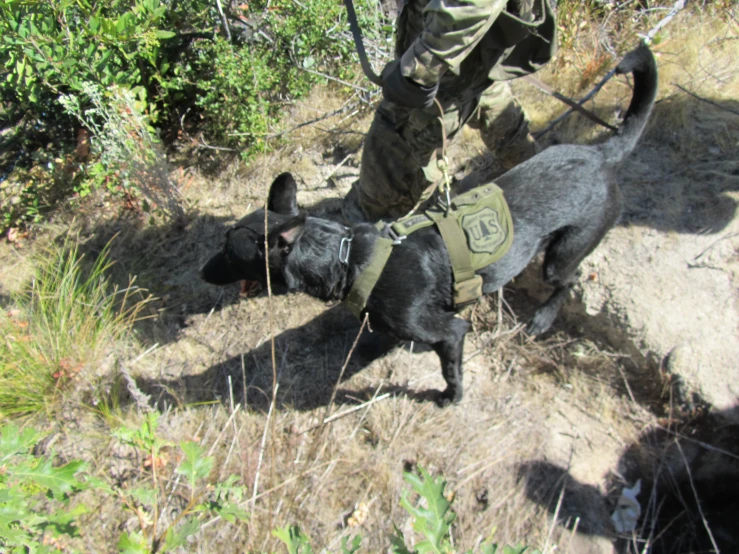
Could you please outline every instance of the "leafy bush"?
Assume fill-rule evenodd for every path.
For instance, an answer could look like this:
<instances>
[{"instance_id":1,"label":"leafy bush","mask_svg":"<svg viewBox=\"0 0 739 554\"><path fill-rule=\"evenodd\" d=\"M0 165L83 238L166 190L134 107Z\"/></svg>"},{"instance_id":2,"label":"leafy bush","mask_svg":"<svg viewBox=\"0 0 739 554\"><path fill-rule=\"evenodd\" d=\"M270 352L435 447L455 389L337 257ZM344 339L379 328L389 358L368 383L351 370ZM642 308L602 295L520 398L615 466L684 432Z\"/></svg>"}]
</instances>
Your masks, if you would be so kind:
<instances>
[{"instance_id":1,"label":"leafy bush","mask_svg":"<svg viewBox=\"0 0 739 554\"><path fill-rule=\"evenodd\" d=\"M212 485L205 483L215 459L204 454L204 449L192 441L180 443L182 459L175 471L184 481L170 479L170 475L164 473L165 461L161 454L162 448L170 445L156 435L159 414L147 415L139 428L123 427L113 433L120 441L142 451L151 474L142 485L130 488L118 484L112 485L87 473L87 465L79 461L73 461L55 468L49 456L34 456L31 451L43 436L31 428L22 430L10 423L0 430L0 551L5 552L59 552L62 547L69 552L64 540L78 535L74 520L90 510L80 503L70 508L70 499L80 491L92 488L97 493L118 499L137 516L141 530L122 534L118 543L120 551L127 554L147 554L155 552L167 552L184 545L188 537L198 532L205 516L213 516L231 523L247 520L248 515L237 503L243 499L245 487L236 484L236 476L229 477L225 482ZM184 493L185 505L178 511L169 505L175 488ZM168 522L162 517L165 512L174 515Z\"/></svg>"},{"instance_id":2,"label":"leafy bush","mask_svg":"<svg viewBox=\"0 0 739 554\"><path fill-rule=\"evenodd\" d=\"M444 492L446 482L441 476L433 477L423 468L419 467L420 476L409 472L404 472L404 479L421 498L421 502L415 503L410 500L407 489L401 496L401 505L414 518L413 529L425 538L409 549L406 536L396 526L394 535L390 537L390 551L394 554L452 554L456 552L451 542L451 527L457 515L451 509L452 500ZM301 532L299 526L287 526L273 531L273 535L285 543L289 554L313 554L309 538ZM479 554L542 554L539 550L519 545L514 547L506 545L500 546L488 540L480 545ZM353 536L350 544L347 536L342 539L340 554L353 554L359 551L361 544L361 536ZM473 554L470 549L464 554Z\"/></svg>"},{"instance_id":3,"label":"leafy bush","mask_svg":"<svg viewBox=\"0 0 739 554\"><path fill-rule=\"evenodd\" d=\"M151 552L167 552L184 545L188 537L198 532L206 515L219 517L231 523L248 520L248 513L237 505L243 497L246 488L236 484L237 477L233 474L224 482L213 486L206 483L214 462L214 457L204 455L204 449L195 442L184 442L180 444L183 457L175 472L184 478L184 483L180 485L180 479L173 481L161 473L167 461L161 455L162 448L170 445L156 434L159 414L154 412L147 415L139 428L123 427L112 434L122 442L142 451L151 475L151 483L131 488L115 487L98 482L98 486L105 492L118 497L126 507L136 515L139 522L140 531L122 534L118 543L121 552L128 554L147 554ZM177 488L186 490L186 503L171 521L165 522L163 516L168 509L169 496Z\"/></svg>"},{"instance_id":4,"label":"leafy bush","mask_svg":"<svg viewBox=\"0 0 739 554\"><path fill-rule=\"evenodd\" d=\"M8 0L0 4L0 32L4 39L0 44L0 63L8 74L0 84L0 90L5 98L12 97L25 109L51 96L72 91L82 92L84 83L90 81L106 86L115 84L136 88L145 83L166 85L165 75L170 66L160 55L162 41L176 36L172 31L164 29L167 7L158 0L142 0L88 3L81 0Z\"/></svg>"},{"instance_id":5,"label":"leafy bush","mask_svg":"<svg viewBox=\"0 0 739 554\"><path fill-rule=\"evenodd\" d=\"M87 468L83 462L73 461L55 468L48 457L35 457L31 451L43 436L31 428L21 430L13 424L6 424L0 431L0 521L0 549L4 552L59 552L58 548L50 548L62 536L72 537L78 534L73 524L75 518L87 512L86 506L79 504L75 507L70 507L70 499L86 486L77 476Z\"/></svg>"}]
</instances>

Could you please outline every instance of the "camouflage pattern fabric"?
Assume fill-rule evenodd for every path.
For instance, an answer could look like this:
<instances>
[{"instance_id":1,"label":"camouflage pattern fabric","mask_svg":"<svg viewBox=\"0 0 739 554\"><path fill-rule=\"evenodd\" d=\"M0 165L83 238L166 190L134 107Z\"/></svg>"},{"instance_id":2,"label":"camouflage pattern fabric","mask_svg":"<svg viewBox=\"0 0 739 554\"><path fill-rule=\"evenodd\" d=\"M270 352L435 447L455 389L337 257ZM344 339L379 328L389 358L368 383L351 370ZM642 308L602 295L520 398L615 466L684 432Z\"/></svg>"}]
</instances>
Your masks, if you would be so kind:
<instances>
[{"instance_id":1,"label":"camouflage pattern fabric","mask_svg":"<svg viewBox=\"0 0 739 554\"><path fill-rule=\"evenodd\" d=\"M396 56L400 58L403 75L425 85L439 81L438 99L444 111L443 121L447 136L451 140L468 121L479 130L485 143L505 165L511 167L535 154L535 145L529 134L528 121L506 81L536 71L550 59L556 48L556 24L553 10L548 0L408 0L397 19ZM344 212L349 220L401 217L411 210L423 191L440 176L435 164L434 151L441 146L442 138L438 108L408 109L384 100L376 111L374 120L365 140L359 180L354 184L344 203Z\"/></svg>"}]
</instances>

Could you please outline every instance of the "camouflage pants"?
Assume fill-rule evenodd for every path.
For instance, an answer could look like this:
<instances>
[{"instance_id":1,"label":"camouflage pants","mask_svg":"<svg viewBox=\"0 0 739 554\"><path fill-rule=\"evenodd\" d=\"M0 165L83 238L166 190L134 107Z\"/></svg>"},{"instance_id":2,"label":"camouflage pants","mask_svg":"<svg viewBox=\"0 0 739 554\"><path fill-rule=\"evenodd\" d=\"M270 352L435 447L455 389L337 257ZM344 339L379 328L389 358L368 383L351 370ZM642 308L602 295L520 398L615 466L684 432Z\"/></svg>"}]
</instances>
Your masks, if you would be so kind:
<instances>
[{"instance_id":1,"label":"camouflage pants","mask_svg":"<svg viewBox=\"0 0 739 554\"><path fill-rule=\"evenodd\" d=\"M353 186L344 203L344 215L351 220L365 219L398 218L410 211L426 188L438 179L434 153L442 144L441 123L436 105L427 110L403 108L384 100L376 111L374 120L365 140L359 179ZM454 100L442 102L444 109L444 124L447 136L450 141L467 122L479 131L486 146L495 154L506 170L535 154L535 145L529 134L528 121L520 105L513 96L508 82L497 82L485 89L479 97L460 102Z\"/></svg>"}]
</instances>

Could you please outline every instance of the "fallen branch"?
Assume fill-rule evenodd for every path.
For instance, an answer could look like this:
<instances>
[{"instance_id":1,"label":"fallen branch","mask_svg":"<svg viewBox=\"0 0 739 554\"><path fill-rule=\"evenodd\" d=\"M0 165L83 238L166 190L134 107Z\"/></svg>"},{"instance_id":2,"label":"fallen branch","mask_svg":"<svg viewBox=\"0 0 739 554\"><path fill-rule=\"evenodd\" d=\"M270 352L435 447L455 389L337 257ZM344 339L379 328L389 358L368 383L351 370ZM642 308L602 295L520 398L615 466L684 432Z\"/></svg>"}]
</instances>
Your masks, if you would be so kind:
<instances>
[{"instance_id":1,"label":"fallen branch","mask_svg":"<svg viewBox=\"0 0 739 554\"><path fill-rule=\"evenodd\" d=\"M739 116L739 111L734 110L721 105L711 100L702 97L688 90L682 86L677 84L672 85L678 88L682 91L689 95L698 100L709 104L713 106Z\"/></svg>"},{"instance_id":2,"label":"fallen branch","mask_svg":"<svg viewBox=\"0 0 739 554\"><path fill-rule=\"evenodd\" d=\"M366 402L352 407L348 409L333 415L325 419L320 423L300 432L299 434L304 434L327 424L359 410L365 407L368 407L375 403L390 397L392 393L388 392L372 399Z\"/></svg>"},{"instance_id":3,"label":"fallen branch","mask_svg":"<svg viewBox=\"0 0 739 554\"><path fill-rule=\"evenodd\" d=\"M685 0L678 0L667 15L657 23L657 25L653 28L645 35L643 37L646 44L650 44L659 31L669 23L675 16L680 11L685 7Z\"/></svg>"},{"instance_id":4,"label":"fallen branch","mask_svg":"<svg viewBox=\"0 0 739 554\"><path fill-rule=\"evenodd\" d=\"M581 106L599 92L602 88L615 74L615 68L606 74L603 78L587 95L577 102L577 105ZM553 121L543 130L534 134L534 138L538 140L540 138L550 131L559 123L571 115L576 109L571 108Z\"/></svg>"}]
</instances>

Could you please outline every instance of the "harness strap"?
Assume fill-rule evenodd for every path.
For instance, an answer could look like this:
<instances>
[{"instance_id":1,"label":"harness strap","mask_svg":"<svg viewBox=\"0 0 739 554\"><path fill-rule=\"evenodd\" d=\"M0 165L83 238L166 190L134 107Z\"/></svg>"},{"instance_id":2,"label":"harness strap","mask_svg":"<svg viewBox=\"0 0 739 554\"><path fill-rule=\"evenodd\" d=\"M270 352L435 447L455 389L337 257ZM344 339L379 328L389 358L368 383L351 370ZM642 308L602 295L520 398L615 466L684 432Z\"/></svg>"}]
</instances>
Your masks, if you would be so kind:
<instances>
[{"instance_id":1,"label":"harness strap","mask_svg":"<svg viewBox=\"0 0 739 554\"><path fill-rule=\"evenodd\" d=\"M381 274L391 253L394 239L385 237L377 237L372 256L368 266L357 276L347 296L344 301L351 312L357 319L361 319L361 314L371 293Z\"/></svg>"},{"instance_id":2,"label":"harness strap","mask_svg":"<svg viewBox=\"0 0 739 554\"><path fill-rule=\"evenodd\" d=\"M454 277L454 303L456 308L460 308L477 300L482 294L482 278L475 274L471 259L466 237L454 217L448 217L442 214L427 212L438 228L449 255Z\"/></svg>"}]
</instances>

